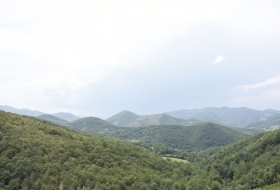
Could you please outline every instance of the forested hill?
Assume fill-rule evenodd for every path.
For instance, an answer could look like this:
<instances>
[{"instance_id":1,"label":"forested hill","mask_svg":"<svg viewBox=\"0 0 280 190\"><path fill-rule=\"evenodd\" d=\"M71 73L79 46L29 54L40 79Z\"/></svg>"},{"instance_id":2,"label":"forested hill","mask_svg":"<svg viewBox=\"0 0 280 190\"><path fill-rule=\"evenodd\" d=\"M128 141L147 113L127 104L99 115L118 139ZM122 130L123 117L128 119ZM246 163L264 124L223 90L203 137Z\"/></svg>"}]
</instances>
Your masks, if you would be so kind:
<instances>
[{"instance_id":1,"label":"forested hill","mask_svg":"<svg viewBox=\"0 0 280 190\"><path fill-rule=\"evenodd\" d=\"M202 124L191 126L170 125L166 125L143 127L133 127L117 128L106 134L122 139L127 140L135 140L143 144L152 144L150 145L164 144L170 147L178 149L201 150L206 149L210 147L220 146L224 146L237 141L241 140L248 136L244 134L223 126L211 123L202 123Z\"/></svg>"},{"instance_id":2,"label":"forested hill","mask_svg":"<svg viewBox=\"0 0 280 190\"><path fill-rule=\"evenodd\" d=\"M230 190L235 189L244 189L244 190L267 186L268 185L278 183L278 187L274 185L267 189L279 190L280 180L280 130L277 130L256 135L234 144L214 155L206 159L200 163L200 173L193 177L189 183L194 189L204 188L206 184L210 184L217 189L226 189Z\"/></svg>"},{"instance_id":3,"label":"forested hill","mask_svg":"<svg viewBox=\"0 0 280 190\"><path fill-rule=\"evenodd\" d=\"M109 130L111 130L117 127L118 126L113 125L109 123L108 122L96 117L86 117L67 123L66 125L72 128L93 132L103 133Z\"/></svg>"},{"instance_id":4,"label":"forested hill","mask_svg":"<svg viewBox=\"0 0 280 190\"><path fill-rule=\"evenodd\" d=\"M260 134L246 139L229 146L218 153L199 162L186 164L164 160L159 156L131 143L114 139L110 139L94 134L86 133L27 116L21 116L0 111L0 190L37 189L47 190L52 189L96 189L103 189L107 190L116 189L139 190L139 189L170 190L176 189L185 190L189 189L198 190L204 189L213 190L223 189L228 190L242 189L247 190L270 185L268 189L277 189L280 179L280 130Z\"/></svg>"},{"instance_id":5,"label":"forested hill","mask_svg":"<svg viewBox=\"0 0 280 190\"><path fill-rule=\"evenodd\" d=\"M184 188L193 171L190 164L178 163L164 160L159 156L131 143L108 139L97 135L83 133L45 121L30 117L17 115L0 111L0 189L9 189L13 190L22 189L39 189L43 190L56 189L77 189L79 188L87 190L92 189L162 189L177 189L180 187Z\"/></svg>"}]
</instances>

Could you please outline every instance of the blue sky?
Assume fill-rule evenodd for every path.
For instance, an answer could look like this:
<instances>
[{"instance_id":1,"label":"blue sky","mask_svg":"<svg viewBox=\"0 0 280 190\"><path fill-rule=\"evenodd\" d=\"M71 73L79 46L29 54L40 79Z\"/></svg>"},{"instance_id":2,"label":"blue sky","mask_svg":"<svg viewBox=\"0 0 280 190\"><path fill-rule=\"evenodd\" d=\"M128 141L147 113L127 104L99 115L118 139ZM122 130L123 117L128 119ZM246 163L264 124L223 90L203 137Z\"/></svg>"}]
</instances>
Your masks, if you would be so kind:
<instances>
[{"instance_id":1,"label":"blue sky","mask_svg":"<svg viewBox=\"0 0 280 190\"><path fill-rule=\"evenodd\" d=\"M223 1L161 1L84 1L0 1L0 105L8 105L20 108L27 108L52 113L60 111L67 111L79 115L90 115L105 118L123 110L129 110L139 114L149 114L175 110L225 106L232 107L248 107L256 109L280 109L280 2L275 0Z\"/></svg>"}]
</instances>

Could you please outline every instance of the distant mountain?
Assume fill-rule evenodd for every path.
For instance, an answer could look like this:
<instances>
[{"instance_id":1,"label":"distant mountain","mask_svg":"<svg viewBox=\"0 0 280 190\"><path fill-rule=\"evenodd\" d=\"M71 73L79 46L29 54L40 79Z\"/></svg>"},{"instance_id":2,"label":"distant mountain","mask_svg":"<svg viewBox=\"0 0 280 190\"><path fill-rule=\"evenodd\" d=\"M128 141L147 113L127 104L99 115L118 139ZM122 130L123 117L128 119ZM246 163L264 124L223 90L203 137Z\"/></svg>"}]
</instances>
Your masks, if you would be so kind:
<instances>
[{"instance_id":1,"label":"distant mountain","mask_svg":"<svg viewBox=\"0 0 280 190\"><path fill-rule=\"evenodd\" d=\"M40 112L40 111L25 109L18 109L10 106L4 105L5 106L0 105L0 110L2 110L6 112L9 112L21 115L31 116L35 117L40 116L47 113ZM81 118L70 113L62 112L58 112L60 113L50 114L46 114L48 115L52 115L68 121L72 121Z\"/></svg>"},{"instance_id":2,"label":"distant mountain","mask_svg":"<svg viewBox=\"0 0 280 190\"><path fill-rule=\"evenodd\" d=\"M178 118L175 118L171 116L164 114L156 114L140 116L136 114L129 111L123 111L105 120L112 124L121 127L137 127L141 126L160 125L191 125L201 123L200 121L193 119L186 120Z\"/></svg>"},{"instance_id":3,"label":"distant mountain","mask_svg":"<svg viewBox=\"0 0 280 190\"><path fill-rule=\"evenodd\" d=\"M268 131L278 129L280 128L280 115L274 115L266 118L262 118L260 121L248 124L246 127L246 128L253 129L257 129L263 131Z\"/></svg>"},{"instance_id":4,"label":"distant mountain","mask_svg":"<svg viewBox=\"0 0 280 190\"><path fill-rule=\"evenodd\" d=\"M82 130L93 132L96 132L103 133L109 130L116 128L118 126L113 125L108 122L96 117L86 117L68 123L67 126L77 129Z\"/></svg>"},{"instance_id":5,"label":"distant mountain","mask_svg":"<svg viewBox=\"0 0 280 190\"><path fill-rule=\"evenodd\" d=\"M70 113L64 112L60 112L58 113L52 114L52 115L63 119L69 121L73 121L81 118Z\"/></svg>"},{"instance_id":6,"label":"distant mountain","mask_svg":"<svg viewBox=\"0 0 280 190\"><path fill-rule=\"evenodd\" d=\"M37 116L37 118L49 121L55 123L60 124L67 123L68 121L52 115L46 114L42 114L44 115Z\"/></svg>"},{"instance_id":7,"label":"distant mountain","mask_svg":"<svg viewBox=\"0 0 280 190\"><path fill-rule=\"evenodd\" d=\"M0 110L2 110L6 112L9 112L21 115L34 116L34 117L44 114L44 113L39 111L26 109L18 109L10 106L4 105L5 106L1 105L0 106Z\"/></svg>"},{"instance_id":8,"label":"distant mountain","mask_svg":"<svg viewBox=\"0 0 280 190\"><path fill-rule=\"evenodd\" d=\"M247 108L232 108L224 107L220 108L205 108L201 109L185 110L179 110L165 113L171 116L183 119L191 119L191 118L206 122L211 122L227 126L234 127L244 127L250 123L254 122L259 121L263 118L264 118L268 117L272 115L279 114L280 112L275 110L265 110L261 111Z\"/></svg>"},{"instance_id":9,"label":"distant mountain","mask_svg":"<svg viewBox=\"0 0 280 190\"><path fill-rule=\"evenodd\" d=\"M210 147L220 146L224 146L231 143L238 141L248 136L248 135L235 131L227 127L211 123L203 123L201 124L192 126L172 125L165 125L142 127L129 127L117 128L108 133L110 135L121 139L138 141L139 143L155 145L160 144L164 144L171 148L182 149L200 150L204 150Z\"/></svg>"},{"instance_id":10,"label":"distant mountain","mask_svg":"<svg viewBox=\"0 0 280 190\"><path fill-rule=\"evenodd\" d=\"M122 126L122 127L127 125L133 122L139 117L140 117L140 116L136 114L129 111L123 111L105 120L108 122L114 125L121 126Z\"/></svg>"}]
</instances>

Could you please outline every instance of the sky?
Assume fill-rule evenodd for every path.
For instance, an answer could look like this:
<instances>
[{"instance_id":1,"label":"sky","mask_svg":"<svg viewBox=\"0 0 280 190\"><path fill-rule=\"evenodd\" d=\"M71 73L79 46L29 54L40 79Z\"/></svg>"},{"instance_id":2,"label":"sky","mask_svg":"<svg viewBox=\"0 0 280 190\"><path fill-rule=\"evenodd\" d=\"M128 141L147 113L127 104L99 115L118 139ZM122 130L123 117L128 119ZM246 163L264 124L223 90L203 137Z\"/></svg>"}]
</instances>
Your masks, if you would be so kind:
<instances>
[{"instance_id":1,"label":"sky","mask_svg":"<svg viewBox=\"0 0 280 190\"><path fill-rule=\"evenodd\" d=\"M206 107L247 107L260 110L267 109L280 109L280 1L276 0L192 0L139 0L132 1L118 0L42 0L38 1L26 0L18 1L0 0L0 105L5 105L42 111L46 113L69 112L78 115L107 118L123 110L128 110L141 115L184 109L196 109Z\"/></svg>"}]
</instances>

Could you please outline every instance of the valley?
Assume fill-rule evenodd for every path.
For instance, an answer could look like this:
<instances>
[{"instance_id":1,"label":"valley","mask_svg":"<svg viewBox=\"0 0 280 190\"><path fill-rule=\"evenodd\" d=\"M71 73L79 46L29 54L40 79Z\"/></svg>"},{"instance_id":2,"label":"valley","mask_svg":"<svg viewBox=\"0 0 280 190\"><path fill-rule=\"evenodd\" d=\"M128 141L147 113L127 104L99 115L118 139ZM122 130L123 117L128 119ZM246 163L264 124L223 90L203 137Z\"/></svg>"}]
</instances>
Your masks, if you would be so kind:
<instances>
[{"instance_id":1,"label":"valley","mask_svg":"<svg viewBox=\"0 0 280 190\"><path fill-rule=\"evenodd\" d=\"M142 116L126 111L105 120L95 117L86 117L71 121L63 119L53 114L43 114L36 117L16 114L0 111L0 163L1 167L0 184L0 189L76 189L80 188L89 189L198 189L260 189L264 187L271 189L276 187L280 180L280 130L259 132L255 135L249 135L237 129L248 130L252 128L259 129L268 129L278 124L278 115L267 115L266 119L252 123L246 127L233 129L222 125L190 118L186 120L162 114Z\"/></svg>"}]
</instances>

